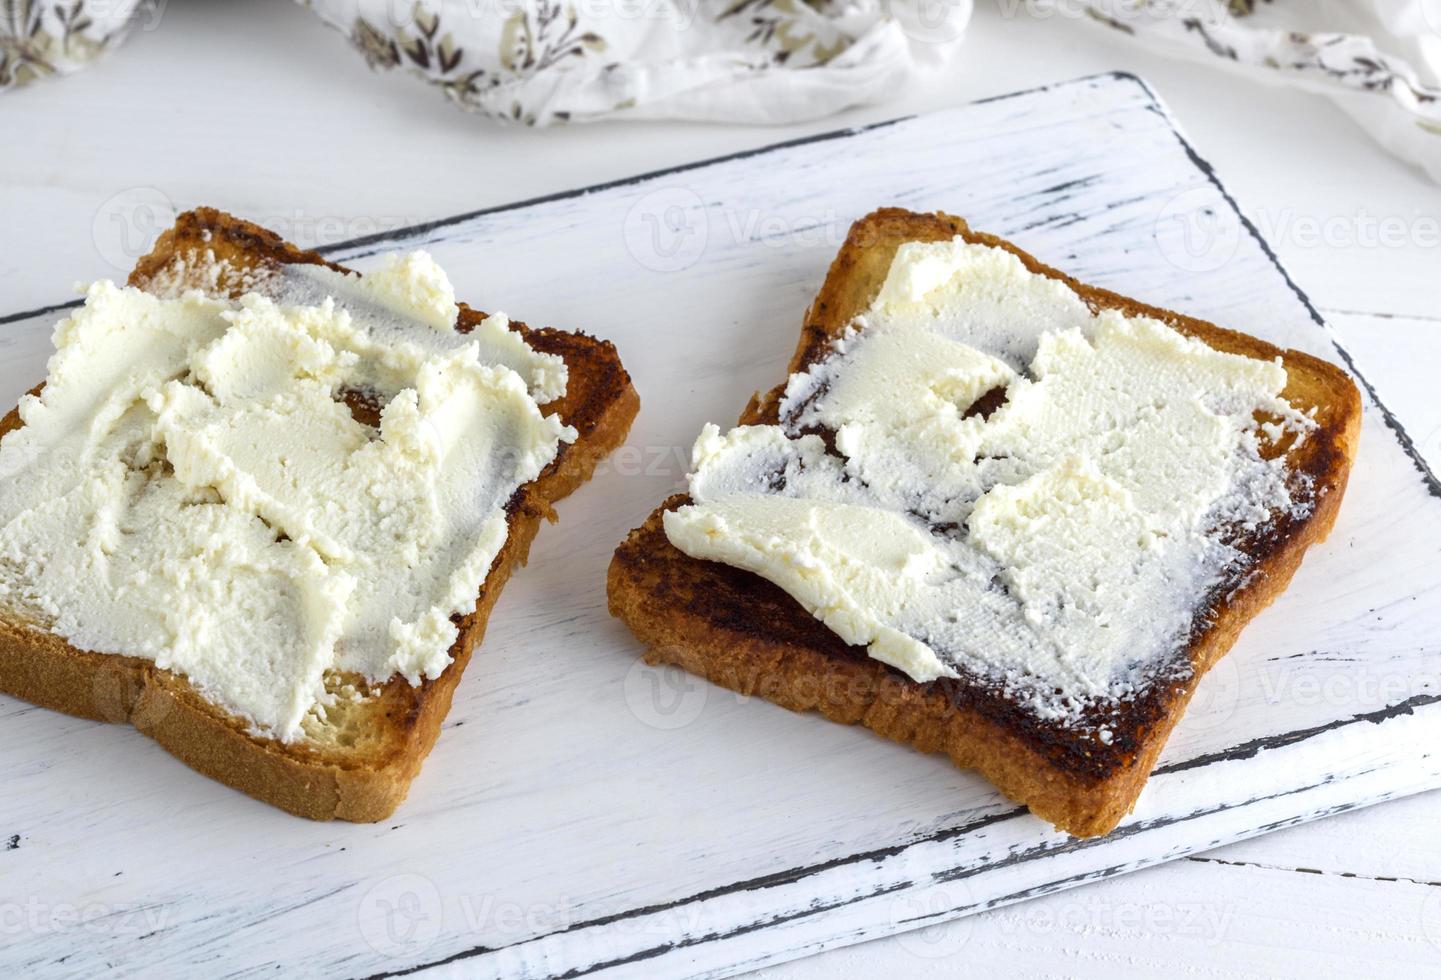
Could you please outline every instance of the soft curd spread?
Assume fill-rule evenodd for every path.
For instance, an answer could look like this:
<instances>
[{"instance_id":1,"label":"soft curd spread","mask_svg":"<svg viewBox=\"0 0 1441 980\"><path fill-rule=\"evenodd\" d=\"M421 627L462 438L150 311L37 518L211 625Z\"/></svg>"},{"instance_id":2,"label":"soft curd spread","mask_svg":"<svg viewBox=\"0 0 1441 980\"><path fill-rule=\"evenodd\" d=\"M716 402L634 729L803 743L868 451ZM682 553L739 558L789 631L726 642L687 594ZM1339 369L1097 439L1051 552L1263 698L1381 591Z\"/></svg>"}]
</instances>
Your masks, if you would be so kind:
<instances>
[{"instance_id":1,"label":"soft curd spread","mask_svg":"<svg viewBox=\"0 0 1441 980\"><path fill-rule=\"evenodd\" d=\"M780 425L704 429L694 449L688 504L664 515L665 534L684 553L750 570L777 584L842 638L921 683L968 672L1008 692L1046 720L1075 720L1088 705L1129 696L1183 645L1208 594L1244 558L1232 542L1282 512L1309 507L1280 460L1264 458L1261 442L1287 432L1299 440L1314 423L1280 398L1288 377L1281 364L1220 352L1154 319L1093 310L1064 283L1031 272L1010 252L957 240L902 245L874 303L816 364L790 378L779 407ZM967 410L997 389L1006 397L989 414ZM1273 419L1263 432L1255 414Z\"/></svg>"},{"instance_id":2,"label":"soft curd spread","mask_svg":"<svg viewBox=\"0 0 1441 980\"><path fill-rule=\"evenodd\" d=\"M399 674L415 685L446 670L458 632L452 618L473 611L482 584L507 537L507 504L521 485L537 477L576 432L539 407L564 393L567 369L559 356L535 352L498 314L462 334L451 282L430 256L414 252L362 278L316 266L288 265L236 301L190 291L169 299L102 281L88 288L84 306L57 326L45 387L19 404L24 425L0 441L0 599L82 650L142 657L185 675L203 695L251 722L256 732L286 741L301 737L307 714L324 712L327 673L353 672L376 684ZM379 408L377 427L355 417L347 398Z\"/></svg>"}]
</instances>

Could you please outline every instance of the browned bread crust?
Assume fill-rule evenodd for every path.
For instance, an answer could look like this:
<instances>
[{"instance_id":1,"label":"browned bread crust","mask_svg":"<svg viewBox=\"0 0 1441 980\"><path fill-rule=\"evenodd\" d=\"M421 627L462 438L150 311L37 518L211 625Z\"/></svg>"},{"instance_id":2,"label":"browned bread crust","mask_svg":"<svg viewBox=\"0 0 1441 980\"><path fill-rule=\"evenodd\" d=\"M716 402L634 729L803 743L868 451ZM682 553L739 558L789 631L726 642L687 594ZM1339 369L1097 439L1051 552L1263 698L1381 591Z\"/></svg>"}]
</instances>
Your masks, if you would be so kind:
<instances>
[{"instance_id":1,"label":"browned bread crust","mask_svg":"<svg viewBox=\"0 0 1441 980\"><path fill-rule=\"evenodd\" d=\"M1244 543L1250 566L1213 594L1207 608L1198 611L1188 647L1176 653L1191 666L1177 679L1156 682L1139 695L1106 712L1111 743L1043 722L979 678L966 676L920 684L846 644L778 587L749 572L689 557L668 543L661 514L686 502L684 494L671 497L617 548L608 575L609 608L645 643L648 662L676 664L721 685L798 711L815 710L837 722L862 724L878 734L926 752L944 751L957 766L977 769L1010 798L1075 836L1095 836L1109 832L1130 811L1201 676L1232 646L1244 625L1284 591L1308 546L1323 539L1334 524L1359 436L1361 405L1358 390L1342 370L1303 352L1279 349L1261 340L1074 281L999 238L970 230L959 217L882 208L854 224L806 318L788 373L800 372L825 355L833 338L868 307L884 281L896 250L903 242L949 240L957 235L1015 253L1032 271L1065 281L1095 309L1108 308L1156 318L1221 350L1267 359L1282 357L1289 376L1284 396L1303 411L1315 407L1318 426L1299 447L1285 442L1288 473L1314 481L1315 506L1305 518L1278 517L1263 536ZM774 423L783 385L752 397L739 424Z\"/></svg>"},{"instance_id":2,"label":"browned bread crust","mask_svg":"<svg viewBox=\"0 0 1441 980\"><path fill-rule=\"evenodd\" d=\"M289 812L316 819L381 820L396 810L434 742L474 647L481 641L490 612L513 568L524 561L542 518L556 519L551 505L587 481L598 461L623 441L640 403L612 343L580 334L511 322L534 348L564 357L570 374L565 396L545 407L579 431L575 443L562 445L555 461L535 480L521 488L509 504L509 536L482 587L475 612L457 620L461 632L451 652L455 661L438 677L413 686L398 676L386 682L377 696L335 708L324 725L307 723L307 739L289 745L247 733L247 723L200 697L185 679L142 659L85 652L13 615L0 612L0 690L40 705L87 718L130 723L194 769ZM289 262L331 264L315 253L298 249L263 228L213 209L202 208L182 214L131 273L130 284L156 290L201 284L197 277L210 276L207 286L232 294L243 291L248 280ZM486 315L462 304L460 330L470 329ZM0 435L21 425L17 409L0 420Z\"/></svg>"}]
</instances>

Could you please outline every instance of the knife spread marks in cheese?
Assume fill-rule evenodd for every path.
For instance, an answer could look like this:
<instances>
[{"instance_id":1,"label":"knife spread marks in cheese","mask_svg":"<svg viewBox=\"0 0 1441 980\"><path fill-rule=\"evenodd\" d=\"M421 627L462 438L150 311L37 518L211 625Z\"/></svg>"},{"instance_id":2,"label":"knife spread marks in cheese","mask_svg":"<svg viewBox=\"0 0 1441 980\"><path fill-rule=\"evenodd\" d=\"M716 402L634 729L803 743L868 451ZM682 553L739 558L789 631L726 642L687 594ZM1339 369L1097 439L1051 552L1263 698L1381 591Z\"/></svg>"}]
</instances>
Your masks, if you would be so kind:
<instances>
[{"instance_id":1,"label":"knife spread marks in cheese","mask_svg":"<svg viewBox=\"0 0 1441 980\"><path fill-rule=\"evenodd\" d=\"M902 245L876 299L818 363L790 378L779 407L780 425L704 430L694 449L688 504L663 515L668 540L688 555L750 570L780 586L843 639L922 683L966 671L996 685L1048 721L1077 721L1087 706L1132 695L1188 637L1196 610L1242 556L1229 542L1280 513L1310 506L1288 487L1283 462L1262 458L1262 432L1254 413L1267 413L1299 440L1314 423L1280 398L1287 375L1281 364L1222 353L1153 319L1092 310L1064 283L1030 272L1012 253L960 240ZM966 411L996 388L1007 396L989 415Z\"/></svg>"},{"instance_id":2,"label":"knife spread marks in cheese","mask_svg":"<svg viewBox=\"0 0 1441 980\"><path fill-rule=\"evenodd\" d=\"M565 362L532 349L496 314L468 333L456 331L457 305L446 274L424 253L414 253L362 278L315 266L287 266L235 302L190 291L167 299L103 281L90 287L83 307L58 325L45 389L21 401L22 426L0 441L0 597L82 650L142 657L185 675L205 697L252 722L256 732L285 740L301 737L307 713L324 711L326 672L353 671L378 684L397 674L416 684L445 670L458 631L451 617L469 613L508 533L506 506L520 485L535 478L576 432L539 408L565 391ZM380 408L378 427L358 421L341 396L361 390Z\"/></svg>"}]
</instances>

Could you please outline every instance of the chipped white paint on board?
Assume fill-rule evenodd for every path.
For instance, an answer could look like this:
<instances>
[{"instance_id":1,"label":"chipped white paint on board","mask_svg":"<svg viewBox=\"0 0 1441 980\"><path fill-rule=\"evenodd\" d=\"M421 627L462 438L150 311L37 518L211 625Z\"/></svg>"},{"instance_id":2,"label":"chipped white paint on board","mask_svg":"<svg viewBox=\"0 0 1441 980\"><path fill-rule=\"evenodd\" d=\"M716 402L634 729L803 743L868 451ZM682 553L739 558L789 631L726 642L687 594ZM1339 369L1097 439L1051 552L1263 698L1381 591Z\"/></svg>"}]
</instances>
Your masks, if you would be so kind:
<instances>
[{"instance_id":1,"label":"chipped white paint on board","mask_svg":"<svg viewBox=\"0 0 1441 980\"><path fill-rule=\"evenodd\" d=\"M0 970L85 977L108 965L144 975L187 968L252 976L295 971L359 977L433 967L433 975L723 974L901 930L1133 869L1307 819L1441 785L1436 655L1441 587L1441 491L1369 399L1360 459L1335 534L1309 556L1292 589L1256 621L1204 685L1133 817L1103 842L1072 842L996 796L980 778L870 736L638 665L636 643L604 610L604 569L613 545L680 480L689 446L702 421L733 419L748 393L778 380L804 310L851 220L880 203L953 211L1085 279L1336 359L1338 351L1144 87L1131 78L1106 76L468 218L334 253L363 267L379 249L428 247L476 305L615 339L645 403L629 443L540 535L529 568L512 580L457 697L447 728L401 811L383 826L312 825L194 775L134 731L78 721L0 697ZM53 314L0 324L0 400L10 402L42 375Z\"/></svg>"}]
</instances>

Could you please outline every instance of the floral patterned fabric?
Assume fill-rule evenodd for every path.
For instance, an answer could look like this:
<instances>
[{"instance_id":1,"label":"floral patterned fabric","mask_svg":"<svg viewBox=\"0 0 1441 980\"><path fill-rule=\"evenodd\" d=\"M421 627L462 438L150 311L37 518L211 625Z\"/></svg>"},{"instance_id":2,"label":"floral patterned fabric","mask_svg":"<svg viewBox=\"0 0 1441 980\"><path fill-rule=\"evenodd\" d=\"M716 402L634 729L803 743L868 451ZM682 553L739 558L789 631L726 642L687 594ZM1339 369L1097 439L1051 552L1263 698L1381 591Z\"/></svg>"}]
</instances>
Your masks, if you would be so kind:
<instances>
[{"instance_id":1,"label":"floral patterned fabric","mask_svg":"<svg viewBox=\"0 0 1441 980\"><path fill-rule=\"evenodd\" d=\"M894 95L919 64L947 59L961 43L974 0L298 0L351 41L373 68L414 74L462 108L488 116L536 126L617 116L781 123L810 119ZM993 0L1015 31L1035 17L1074 16L1156 50L1328 94L1386 147L1441 179L1441 0ZM165 0L0 0L0 90L73 70L116 44L133 25L155 26Z\"/></svg>"},{"instance_id":2,"label":"floral patterned fabric","mask_svg":"<svg viewBox=\"0 0 1441 980\"><path fill-rule=\"evenodd\" d=\"M1441 0L1062 0L1012 0L1053 15L1080 10L1089 21L1116 31L1142 45L1272 81L1295 85L1327 94L1388 150L1424 168L1433 179L1441 182Z\"/></svg>"},{"instance_id":3,"label":"floral patterned fabric","mask_svg":"<svg viewBox=\"0 0 1441 980\"><path fill-rule=\"evenodd\" d=\"M918 62L945 58L960 41L971 12L972 0L420 0L301 0L329 24L346 35L376 69L404 69L435 86L461 108L530 125L587 120L621 114L631 118L681 118L754 122L787 122L819 117L858 103L879 101L895 93Z\"/></svg>"},{"instance_id":4,"label":"floral patterned fabric","mask_svg":"<svg viewBox=\"0 0 1441 980\"><path fill-rule=\"evenodd\" d=\"M139 23L151 22L161 0L65 0L59 3L40 0L0 0L0 90L24 85L37 78L74 71L117 43L129 29Z\"/></svg>"}]
</instances>

